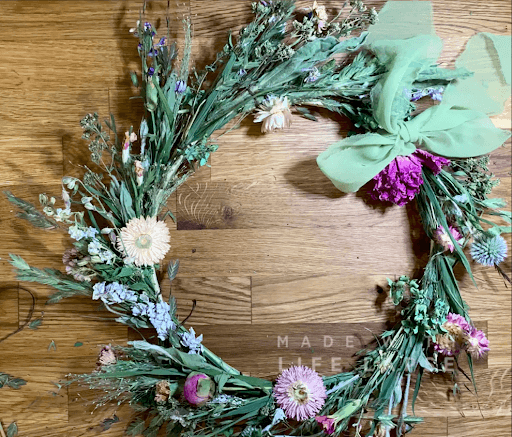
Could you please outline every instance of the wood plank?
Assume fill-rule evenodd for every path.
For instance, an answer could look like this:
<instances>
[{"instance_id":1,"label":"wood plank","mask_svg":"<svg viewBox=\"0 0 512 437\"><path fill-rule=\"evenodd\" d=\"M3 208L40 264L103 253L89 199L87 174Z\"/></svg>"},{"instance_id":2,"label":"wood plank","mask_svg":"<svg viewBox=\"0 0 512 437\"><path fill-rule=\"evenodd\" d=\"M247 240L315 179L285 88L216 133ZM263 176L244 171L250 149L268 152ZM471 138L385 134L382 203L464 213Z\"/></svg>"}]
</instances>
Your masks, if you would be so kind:
<instances>
[{"instance_id":1,"label":"wood plank","mask_svg":"<svg viewBox=\"0 0 512 437\"><path fill-rule=\"evenodd\" d=\"M197 303L187 323L194 326L201 324L230 324L251 323L251 277L183 277L179 276L173 282L170 290L168 278L162 281L161 286L164 291L164 297L167 298L169 289L177 301L177 313L180 319L184 320L190 313L195 299Z\"/></svg>"},{"instance_id":2,"label":"wood plank","mask_svg":"<svg viewBox=\"0 0 512 437\"><path fill-rule=\"evenodd\" d=\"M19 304L18 299L18 282L2 282L0 285L0 340L9 335L17 329L19 325L19 313L18 308Z\"/></svg>"},{"instance_id":3,"label":"wood plank","mask_svg":"<svg viewBox=\"0 0 512 437\"><path fill-rule=\"evenodd\" d=\"M0 177L0 185L4 187L25 184L36 184L43 181L55 184L59 183L62 177L62 138L56 135L54 136L41 136L37 138L29 136L8 136L0 139L0 146L3 151L4 164ZM23 162L20 164L20 156L23 156Z\"/></svg>"},{"instance_id":4,"label":"wood plank","mask_svg":"<svg viewBox=\"0 0 512 437\"><path fill-rule=\"evenodd\" d=\"M485 436L500 437L510 437L512 430L510 416L499 416L495 417L487 416L486 417L474 418L458 417L460 418L448 418L448 437L458 437L462 436L469 437Z\"/></svg>"},{"instance_id":5,"label":"wood plank","mask_svg":"<svg viewBox=\"0 0 512 437\"><path fill-rule=\"evenodd\" d=\"M349 231L345 229L307 229L297 228L291 229L223 230L179 231L172 233L171 240L172 248L166 260L180 258L181 276L251 276L288 274L292 275L305 274L346 274L358 272L359 275L371 274L377 271L390 275L394 275L399 264L401 271L410 271L426 263L425 254L418 258L412 257L411 236L396 228L388 228L383 232L372 236L372 244L377 245L387 244L387 256L369 259L363 255L364 249L360 246L369 233L366 228L350 227ZM416 240L415 251L422 244L424 240Z\"/></svg>"},{"instance_id":6,"label":"wood plank","mask_svg":"<svg viewBox=\"0 0 512 437\"><path fill-rule=\"evenodd\" d=\"M43 2L36 0L24 0L20 2L7 2L2 7L2 13L0 17L0 40L16 42L23 40L47 38L49 34L57 36L65 40L73 40L90 39L94 40L117 39L125 39L134 40L134 36L128 32L138 19L142 3L133 0L116 3L93 0L82 3L68 0L51 0ZM153 0L147 4L147 20L159 25L162 29L166 26L162 19L168 13L168 0ZM182 26L178 17L189 9L185 4L176 2L170 4L169 13L171 31L179 31ZM21 15L24 19L20 20Z\"/></svg>"},{"instance_id":7,"label":"wood plank","mask_svg":"<svg viewBox=\"0 0 512 437\"><path fill-rule=\"evenodd\" d=\"M422 383L415 409L416 416L437 416L453 418L470 417L482 421L482 413L484 417L501 416L509 416L510 422L510 414L511 399L510 395L511 375L511 368L496 368L494 369L480 369L475 371L475 375L478 392L478 397L474 395L474 389L471 382L466 379L463 375L459 375L458 381L461 388L461 394L455 398L453 394L453 382L450 374L440 375L425 374Z\"/></svg>"},{"instance_id":8,"label":"wood plank","mask_svg":"<svg viewBox=\"0 0 512 437\"><path fill-rule=\"evenodd\" d=\"M353 222L358 218L369 227L383 226L408 227L408 209L400 208L382 208L382 205L370 199L364 202L357 201L354 195L326 197L315 190L320 185L305 182L299 186L283 183L255 182L199 182L195 178L178 189L176 217L178 222L178 230L207 229L261 229L268 228L271 222L273 228L314 228L343 226L338 218L343 217L343 222Z\"/></svg>"}]
</instances>

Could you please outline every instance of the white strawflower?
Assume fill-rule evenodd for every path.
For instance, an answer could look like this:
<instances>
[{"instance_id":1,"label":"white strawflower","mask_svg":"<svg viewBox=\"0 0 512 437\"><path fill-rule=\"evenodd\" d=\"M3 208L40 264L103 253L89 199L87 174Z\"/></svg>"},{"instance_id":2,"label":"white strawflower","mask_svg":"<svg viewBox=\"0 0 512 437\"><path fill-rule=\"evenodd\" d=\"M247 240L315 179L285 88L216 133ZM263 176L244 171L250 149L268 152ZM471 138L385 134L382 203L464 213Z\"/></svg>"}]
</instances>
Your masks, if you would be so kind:
<instances>
[{"instance_id":1,"label":"white strawflower","mask_svg":"<svg viewBox=\"0 0 512 437\"><path fill-rule=\"evenodd\" d=\"M320 20L324 22L328 20L328 16L326 11L326 7L322 5L319 5L316 0L315 0L311 9L311 10L316 17Z\"/></svg>"},{"instance_id":2,"label":"white strawflower","mask_svg":"<svg viewBox=\"0 0 512 437\"><path fill-rule=\"evenodd\" d=\"M291 113L287 97L283 97L269 96L260 107L257 111L255 122L262 122L261 131L264 133L279 129L288 128L291 124Z\"/></svg>"},{"instance_id":3,"label":"white strawflower","mask_svg":"<svg viewBox=\"0 0 512 437\"><path fill-rule=\"evenodd\" d=\"M170 248L170 237L169 230L164 222L158 221L155 217L139 218L134 218L129 221L125 227L120 230L120 237L117 241L118 249L132 259L137 266L151 266L157 263L163 259Z\"/></svg>"}]
</instances>

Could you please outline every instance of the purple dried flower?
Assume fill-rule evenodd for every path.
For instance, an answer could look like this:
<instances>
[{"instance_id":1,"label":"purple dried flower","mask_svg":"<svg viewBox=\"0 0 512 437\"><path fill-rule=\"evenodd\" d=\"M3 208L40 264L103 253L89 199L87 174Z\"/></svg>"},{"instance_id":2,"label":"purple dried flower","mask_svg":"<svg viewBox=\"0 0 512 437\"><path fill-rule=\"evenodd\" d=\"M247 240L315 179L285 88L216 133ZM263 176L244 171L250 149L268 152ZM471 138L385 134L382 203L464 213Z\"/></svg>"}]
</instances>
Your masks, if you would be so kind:
<instances>
[{"instance_id":1,"label":"purple dried flower","mask_svg":"<svg viewBox=\"0 0 512 437\"><path fill-rule=\"evenodd\" d=\"M438 174L441 170L442 166L449 165L450 161L445 158L433 155L421 149L417 149L411 154L407 156L397 156L392 162L371 180L371 197L377 200L388 201L403 206L415 197L424 181L422 175L422 167L426 165L434 174Z\"/></svg>"},{"instance_id":2,"label":"purple dried flower","mask_svg":"<svg viewBox=\"0 0 512 437\"><path fill-rule=\"evenodd\" d=\"M425 94L422 90L418 90L420 91L413 92L411 95L411 96L410 100L414 102L419 100L426 95Z\"/></svg>"},{"instance_id":3,"label":"purple dried flower","mask_svg":"<svg viewBox=\"0 0 512 437\"><path fill-rule=\"evenodd\" d=\"M152 67L151 66L148 70L148 74L149 76L153 76L155 71L156 70Z\"/></svg>"},{"instance_id":4,"label":"purple dried flower","mask_svg":"<svg viewBox=\"0 0 512 437\"><path fill-rule=\"evenodd\" d=\"M441 101L442 101L443 96L442 92L443 94L444 89L442 88L438 89L430 89L429 92L429 96L430 96L432 100Z\"/></svg>"},{"instance_id":5,"label":"purple dried flower","mask_svg":"<svg viewBox=\"0 0 512 437\"><path fill-rule=\"evenodd\" d=\"M187 87L186 83L184 81L180 80L179 79L176 83L175 88L175 92L181 94L185 92Z\"/></svg>"},{"instance_id":6,"label":"purple dried flower","mask_svg":"<svg viewBox=\"0 0 512 437\"><path fill-rule=\"evenodd\" d=\"M443 247L445 251L449 251L453 254L455 247L449 235L445 230L443 226L438 226L434 234L435 240L439 245ZM458 230L454 226L449 226L449 231L455 241L460 240L462 236Z\"/></svg>"},{"instance_id":7,"label":"purple dried flower","mask_svg":"<svg viewBox=\"0 0 512 437\"><path fill-rule=\"evenodd\" d=\"M468 353L475 359L479 359L485 356L490 349L489 346L489 342L486 337L484 332L473 328L471 332L468 335L466 348Z\"/></svg>"},{"instance_id":8,"label":"purple dried flower","mask_svg":"<svg viewBox=\"0 0 512 437\"><path fill-rule=\"evenodd\" d=\"M307 367L303 366L293 366L283 371L276 381L273 391L274 396L279 407L283 409L287 417L299 420L304 420L315 417L325 403L326 395L326 391L321 378L318 373Z\"/></svg>"},{"instance_id":9,"label":"purple dried flower","mask_svg":"<svg viewBox=\"0 0 512 437\"><path fill-rule=\"evenodd\" d=\"M335 419L328 416L316 416L315 418L318 423L322 426L323 430L325 433L330 435L334 433L335 431L336 422Z\"/></svg>"},{"instance_id":10,"label":"purple dried flower","mask_svg":"<svg viewBox=\"0 0 512 437\"><path fill-rule=\"evenodd\" d=\"M161 38L158 43L153 47L158 48L159 48L163 47L166 43L167 37L166 38L165 36Z\"/></svg>"},{"instance_id":11,"label":"purple dried flower","mask_svg":"<svg viewBox=\"0 0 512 437\"><path fill-rule=\"evenodd\" d=\"M472 327L463 316L455 313L448 313L446 321L442 326L453 336L458 338L463 338L465 332L469 332L473 329Z\"/></svg>"}]
</instances>

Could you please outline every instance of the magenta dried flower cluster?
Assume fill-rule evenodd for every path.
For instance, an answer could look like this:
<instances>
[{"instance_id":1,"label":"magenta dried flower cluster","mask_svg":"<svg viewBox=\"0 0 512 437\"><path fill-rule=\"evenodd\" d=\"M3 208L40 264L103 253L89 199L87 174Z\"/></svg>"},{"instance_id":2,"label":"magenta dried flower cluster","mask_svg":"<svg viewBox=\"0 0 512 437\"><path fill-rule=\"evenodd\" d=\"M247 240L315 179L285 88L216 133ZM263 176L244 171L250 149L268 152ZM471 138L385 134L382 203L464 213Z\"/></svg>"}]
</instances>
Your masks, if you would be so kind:
<instances>
[{"instance_id":1,"label":"magenta dried flower cluster","mask_svg":"<svg viewBox=\"0 0 512 437\"><path fill-rule=\"evenodd\" d=\"M376 200L387 201L402 206L412 200L420 190L420 187L424 182L422 174L422 168L426 165L436 176L441 171L442 167L451 164L448 159L434 155L421 149L417 149L411 154L407 156L398 156L386 167L370 181L371 187L370 195Z\"/></svg>"}]
</instances>

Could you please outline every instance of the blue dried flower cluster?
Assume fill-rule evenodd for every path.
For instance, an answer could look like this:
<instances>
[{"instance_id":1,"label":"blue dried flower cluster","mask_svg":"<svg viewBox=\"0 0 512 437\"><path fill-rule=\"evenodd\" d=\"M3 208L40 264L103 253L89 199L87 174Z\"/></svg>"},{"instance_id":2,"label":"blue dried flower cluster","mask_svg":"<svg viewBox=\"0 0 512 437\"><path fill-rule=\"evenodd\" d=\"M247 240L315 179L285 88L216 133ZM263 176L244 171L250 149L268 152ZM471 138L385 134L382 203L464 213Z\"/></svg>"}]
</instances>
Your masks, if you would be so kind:
<instances>
[{"instance_id":1,"label":"blue dried flower cluster","mask_svg":"<svg viewBox=\"0 0 512 437\"><path fill-rule=\"evenodd\" d=\"M98 234L98 230L97 229L92 227L84 228L75 225L69 227L68 230L70 236L77 241L79 241L85 238L93 238Z\"/></svg>"},{"instance_id":2,"label":"blue dried flower cluster","mask_svg":"<svg viewBox=\"0 0 512 437\"><path fill-rule=\"evenodd\" d=\"M132 314L135 316L147 316L157 332L159 339L164 340L167 338L170 330L174 330L176 326L171 317L170 312L170 307L168 303L162 301L157 303L150 302L146 295L141 295L141 299L146 302L142 302L136 303L132 309Z\"/></svg>"},{"instance_id":3,"label":"blue dried flower cluster","mask_svg":"<svg viewBox=\"0 0 512 437\"><path fill-rule=\"evenodd\" d=\"M202 350L202 345L201 343L203 339L203 334L200 335L196 338L194 329L191 327L189 332L184 332L181 336L181 344L189 349L189 354L199 354Z\"/></svg>"},{"instance_id":4,"label":"blue dried flower cluster","mask_svg":"<svg viewBox=\"0 0 512 437\"><path fill-rule=\"evenodd\" d=\"M88 246L88 253L91 255L95 255L99 257L101 261L107 264L111 264L114 258L115 258L115 254L109 250L105 249L97 239L93 239Z\"/></svg>"},{"instance_id":5,"label":"blue dried flower cluster","mask_svg":"<svg viewBox=\"0 0 512 437\"><path fill-rule=\"evenodd\" d=\"M500 235L494 236L485 234L475 239L470 250L470 254L475 261L482 265L491 267L499 264L507 257L507 244L504 238Z\"/></svg>"},{"instance_id":6,"label":"blue dried flower cluster","mask_svg":"<svg viewBox=\"0 0 512 437\"><path fill-rule=\"evenodd\" d=\"M444 90L443 86L439 88L429 88L412 92L411 95L410 100L412 101L416 101L426 96L430 96L432 100L442 101L442 99Z\"/></svg>"},{"instance_id":7,"label":"blue dried flower cluster","mask_svg":"<svg viewBox=\"0 0 512 437\"><path fill-rule=\"evenodd\" d=\"M93 288L93 300L97 300L100 299L109 305L126 302L137 302L137 294L133 291L128 289L125 285L115 282L107 284L106 282L102 282L94 285Z\"/></svg>"}]
</instances>

